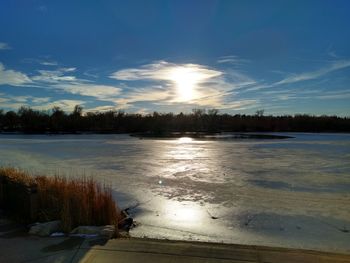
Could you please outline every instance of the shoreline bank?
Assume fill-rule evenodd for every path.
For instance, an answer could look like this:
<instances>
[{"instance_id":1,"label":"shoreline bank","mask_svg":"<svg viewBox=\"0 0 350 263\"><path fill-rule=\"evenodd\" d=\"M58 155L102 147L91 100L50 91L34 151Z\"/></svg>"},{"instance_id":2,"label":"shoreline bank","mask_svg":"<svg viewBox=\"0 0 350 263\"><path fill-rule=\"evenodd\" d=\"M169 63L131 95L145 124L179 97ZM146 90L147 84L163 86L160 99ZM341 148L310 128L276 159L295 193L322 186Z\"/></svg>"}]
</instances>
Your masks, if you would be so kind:
<instances>
[{"instance_id":1,"label":"shoreline bank","mask_svg":"<svg viewBox=\"0 0 350 263\"><path fill-rule=\"evenodd\" d=\"M350 263L350 254L332 253L312 250L294 249L275 247L229 244L209 243L189 241L182 241L164 240L141 238L124 238L107 240L99 238L92 239L74 238L49 238L51 237L40 238L27 235L21 236L4 237L0 235L0 262L22 262L26 261L41 262L73 262L77 263L106 262L139 262L195 262L217 263L218 262L238 262L255 263L261 262L278 263L282 262L289 263L317 263L321 262ZM7 241L11 237L11 242Z\"/></svg>"}]
</instances>

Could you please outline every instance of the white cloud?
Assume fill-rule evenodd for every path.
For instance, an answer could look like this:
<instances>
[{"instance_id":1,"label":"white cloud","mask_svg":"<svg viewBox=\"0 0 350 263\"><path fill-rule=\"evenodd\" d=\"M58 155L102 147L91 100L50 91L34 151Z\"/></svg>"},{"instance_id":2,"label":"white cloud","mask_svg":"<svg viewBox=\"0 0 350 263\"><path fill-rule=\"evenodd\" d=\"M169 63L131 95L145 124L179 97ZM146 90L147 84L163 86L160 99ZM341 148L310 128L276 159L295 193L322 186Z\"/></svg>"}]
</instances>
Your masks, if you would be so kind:
<instances>
[{"instance_id":1,"label":"white cloud","mask_svg":"<svg viewBox=\"0 0 350 263\"><path fill-rule=\"evenodd\" d=\"M91 97L96 100L114 103L112 108L119 109L135 108L137 103L149 103L151 108L154 106L175 106L202 107L224 109L233 109L243 107L247 107L257 101L255 100L245 100L235 101L235 90L254 84L254 80L239 71L233 70L225 72L197 64L176 64L163 61L158 61L153 63L144 65L138 68L123 69L113 73L110 77L122 81L136 81L136 86L129 86L121 83L118 87L111 85L100 85L90 80L80 78L75 75L76 69L73 67L57 68L53 70L37 70L38 74L34 75L30 77L22 73L11 70L6 70L1 63L0 73L7 76L1 79L7 83L11 81L12 85L37 87L64 93ZM49 108L57 102L51 102L49 97L35 99L30 96L21 96L23 97L12 98L12 103L33 104L37 107ZM190 97L183 97L181 92L187 92L187 88L191 88L192 92ZM60 100L62 108L67 108L67 100ZM73 104L81 103L82 101L69 100ZM101 106L100 110L108 110L110 107Z\"/></svg>"},{"instance_id":2,"label":"white cloud","mask_svg":"<svg viewBox=\"0 0 350 263\"><path fill-rule=\"evenodd\" d=\"M164 61L156 61L156 62L149 64L143 66L139 68L132 68L120 70L114 73L109 77L119 80L157 80L172 81L172 74L178 70L185 70L194 74L195 74L199 81L203 81L212 78L222 75L223 73L219 71L207 68L201 65L195 64L177 64L171 63Z\"/></svg>"},{"instance_id":3,"label":"white cloud","mask_svg":"<svg viewBox=\"0 0 350 263\"><path fill-rule=\"evenodd\" d=\"M8 96L9 99L15 102L22 103L26 103L31 97L32 96Z\"/></svg>"},{"instance_id":4,"label":"white cloud","mask_svg":"<svg viewBox=\"0 0 350 263\"><path fill-rule=\"evenodd\" d=\"M226 70L225 79L225 83L219 83L222 84L229 83L230 85L234 85L234 88L237 89L256 84L256 81L247 75L240 72L236 70Z\"/></svg>"},{"instance_id":5,"label":"white cloud","mask_svg":"<svg viewBox=\"0 0 350 263\"><path fill-rule=\"evenodd\" d=\"M173 97L172 91L164 89L165 88L159 87L144 87L146 88L141 88L135 89L132 91L121 94L120 98L115 99L114 101L118 109L126 109L132 107L133 104L137 102L147 102L164 103L169 100Z\"/></svg>"},{"instance_id":6,"label":"white cloud","mask_svg":"<svg viewBox=\"0 0 350 263\"><path fill-rule=\"evenodd\" d=\"M115 99L119 95L121 90L120 88L108 85L102 85L96 84L88 80L84 79L78 78L71 73L76 71L76 67L67 67L65 68L59 68L55 70L39 70L39 75L33 76L32 79L38 87L42 87L68 93L77 95L93 97L98 100L105 101L111 101Z\"/></svg>"},{"instance_id":7,"label":"white cloud","mask_svg":"<svg viewBox=\"0 0 350 263\"><path fill-rule=\"evenodd\" d=\"M0 103L5 103L9 101L9 99L8 98L4 98L0 97Z\"/></svg>"},{"instance_id":8,"label":"white cloud","mask_svg":"<svg viewBox=\"0 0 350 263\"><path fill-rule=\"evenodd\" d=\"M108 105L104 106L99 106L92 108L85 109L87 110L85 111L92 112L104 112L109 111L116 110L116 106L114 105Z\"/></svg>"},{"instance_id":9,"label":"white cloud","mask_svg":"<svg viewBox=\"0 0 350 263\"><path fill-rule=\"evenodd\" d=\"M46 97L35 97L28 95L17 96L13 95L0 94L0 100L2 109L3 108L7 108L11 109L16 110L22 106L32 106L34 102L34 104L42 103L46 103L50 101L50 98Z\"/></svg>"},{"instance_id":10,"label":"white cloud","mask_svg":"<svg viewBox=\"0 0 350 263\"><path fill-rule=\"evenodd\" d=\"M95 84L88 80L78 78L74 75L72 73L76 71L76 67L70 67L58 68L54 70L38 70L38 74L30 77L23 73L17 71L6 69L0 62L0 85L23 86L49 89L67 93L80 95L83 96L93 97L98 100L105 101L114 101L121 91L120 88L108 85L103 85ZM24 103L33 97L29 96L25 96L19 97L14 98L15 101ZM31 102L36 103L43 103L48 102L48 99L39 99Z\"/></svg>"},{"instance_id":11,"label":"white cloud","mask_svg":"<svg viewBox=\"0 0 350 263\"><path fill-rule=\"evenodd\" d=\"M346 90L326 91L321 91L317 90L319 91L310 91L312 92L307 91L303 91L301 92L295 93L295 98L300 99L346 99L350 98L350 90Z\"/></svg>"},{"instance_id":12,"label":"white cloud","mask_svg":"<svg viewBox=\"0 0 350 263\"><path fill-rule=\"evenodd\" d=\"M233 70L224 72L197 64L176 64L163 61L158 61L153 63L144 65L138 68L133 68L123 69L113 73L110 77L118 80L133 81L150 81L140 87L131 89L131 91L122 93L120 98L114 101L119 108L126 108L131 107L137 102L150 102L155 105L188 105L204 107L214 107L220 109L227 109L238 106L236 102L234 105L230 99L235 89L245 86L255 84L254 80L242 73ZM252 103L252 100L246 103ZM159 85L155 86L158 81Z\"/></svg>"},{"instance_id":13,"label":"white cloud","mask_svg":"<svg viewBox=\"0 0 350 263\"><path fill-rule=\"evenodd\" d=\"M229 55L231 56L224 56L220 57L217 61L217 63L221 64L225 63L226 64L231 64L238 65L245 64L250 62L250 60L239 58L240 57L233 55Z\"/></svg>"},{"instance_id":14,"label":"white cloud","mask_svg":"<svg viewBox=\"0 0 350 263\"><path fill-rule=\"evenodd\" d=\"M37 104L49 102L51 98L49 97L32 97L32 99L31 99L33 103Z\"/></svg>"},{"instance_id":15,"label":"white cloud","mask_svg":"<svg viewBox=\"0 0 350 263\"><path fill-rule=\"evenodd\" d=\"M41 61L39 62L41 65L50 66L57 66L58 64L58 62L54 61Z\"/></svg>"},{"instance_id":16,"label":"white cloud","mask_svg":"<svg viewBox=\"0 0 350 263\"><path fill-rule=\"evenodd\" d=\"M60 64L56 61L51 59L50 56L46 56L42 58L25 58L20 61L23 63L37 63L41 65L48 66L57 66Z\"/></svg>"},{"instance_id":17,"label":"white cloud","mask_svg":"<svg viewBox=\"0 0 350 263\"><path fill-rule=\"evenodd\" d=\"M273 84L274 86L278 85L294 83L309 80L316 79L331 72L345 68L350 67L350 60L340 60L334 62L327 67L314 71L311 72L307 72L299 74L295 74Z\"/></svg>"},{"instance_id":18,"label":"white cloud","mask_svg":"<svg viewBox=\"0 0 350 263\"><path fill-rule=\"evenodd\" d=\"M84 75L91 78L91 77L94 78L98 78L98 74L94 72L97 70L88 70L84 72L83 75Z\"/></svg>"},{"instance_id":19,"label":"white cloud","mask_svg":"<svg viewBox=\"0 0 350 263\"><path fill-rule=\"evenodd\" d=\"M6 70L4 66L1 62L0 65L0 85L4 85L19 86L30 83L32 82L30 78L25 74L18 71L7 69Z\"/></svg>"},{"instance_id":20,"label":"white cloud","mask_svg":"<svg viewBox=\"0 0 350 263\"><path fill-rule=\"evenodd\" d=\"M53 86L54 88L62 90L68 93L81 95L83 96L87 96L94 97L99 100L104 101L110 101L114 98L120 94L121 89L116 87L105 85L101 85L82 83L77 82L75 83L61 83Z\"/></svg>"},{"instance_id":21,"label":"white cloud","mask_svg":"<svg viewBox=\"0 0 350 263\"><path fill-rule=\"evenodd\" d=\"M276 88L281 85L290 84L306 81L311 80L315 80L335 71L343 69L350 67L350 60L337 60L339 61L334 61L326 67L324 67L318 70L296 74L290 75L279 81L271 83L257 83L257 85L242 90L242 92L249 92L263 90L271 88ZM280 74L282 74L285 72L281 71L276 71Z\"/></svg>"},{"instance_id":22,"label":"white cloud","mask_svg":"<svg viewBox=\"0 0 350 263\"><path fill-rule=\"evenodd\" d=\"M33 76L32 79L33 81L38 82L55 83L66 82L70 82L77 81L77 79L75 76L69 75L65 75L66 72L71 72L64 69L58 69L56 70L38 70L39 74L40 75Z\"/></svg>"},{"instance_id":23,"label":"white cloud","mask_svg":"<svg viewBox=\"0 0 350 263\"><path fill-rule=\"evenodd\" d=\"M0 99L1 105L1 109L10 109L15 111L19 109L22 106L26 106L22 103L19 103L11 102L5 99L1 98Z\"/></svg>"},{"instance_id":24,"label":"white cloud","mask_svg":"<svg viewBox=\"0 0 350 263\"><path fill-rule=\"evenodd\" d=\"M61 67L63 68L59 68L58 70L64 72L72 72L76 71L76 68L74 67Z\"/></svg>"},{"instance_id":25,"label":"white cloud","mask_svg":"<svg viewBox=\"0 0 350 263\"><path fill-rule=\"evenodd\" d=\"M36 103L48 102L51 99L48 97L36 97L28 95L22 95L18 96L12 95L0 94L0 96L1 96L5 97L6 101L9 101L17 103L27 103L31 101L31 102Z\"/></svg>"},{"instance_id":26,"label":"white cloud","mask_svg":"<svg viewBox=\"0 0 350 263\"><path fill-rule=\"evenodd\" d=\"M1 42L0 43L0 50L5 50L12 49L7 43Z\"/></svg>"},{"instance_id":27,"label":"white cloud","mask_svg":"<svg viewBox=\"0 0 350 263\"><path fill-rule=\"evenodd\" d=\"M321 99L344 99L342 100L346 99L350 99L350 91L346 91L348 92L338 93L330 93L322 94L318 96L316 96L316 98Z\"/></svg>"}]
</instances>

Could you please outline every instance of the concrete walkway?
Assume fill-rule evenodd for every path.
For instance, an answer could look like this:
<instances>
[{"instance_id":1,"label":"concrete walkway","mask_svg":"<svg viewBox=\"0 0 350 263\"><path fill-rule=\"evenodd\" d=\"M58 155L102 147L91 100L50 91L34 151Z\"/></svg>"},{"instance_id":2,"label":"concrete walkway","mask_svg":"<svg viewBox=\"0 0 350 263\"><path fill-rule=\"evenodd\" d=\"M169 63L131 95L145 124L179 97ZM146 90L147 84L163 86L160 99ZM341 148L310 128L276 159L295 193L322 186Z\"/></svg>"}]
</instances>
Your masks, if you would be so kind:
<instances>
[{"instance_id":1,"label":"concrete walkway","mask_svg":"<svg viewBox=\"0 0 350 263\"><path fill-rule=\"evenodd\" d=\"M181 262L199 262L214 263L223 262L248 263L252 262L287 263L297 262L298 263L327 263L331 262L342 263L350 263L350 255L344 255L312 251L251 246L190 242L171 241L133 238L129 239L116 239L108 240L96 238L97 239L91 239L59 237L55 238L49 237L45 238L29 236L21 226L0 217L0 263L12 263L23 262L48 263L92 263L118 262L133 263L140 262L144 263Z\"/></svg>"},{"instance_id":2,"label":"concrete walkway","mask_svg":"<svg viewBox=\"0 0 350 263\"><path fill-rule=\"evenodd\" d=\"M284 262L282 263L296 262L301 263L306 262L310 263L317 262L346 262L350 263L350 255L341 255L311 251L298 250L263 247L206 243L186 242L169 241L138 239L117 239L108 241L106 244L94 244L94 242L84 242L81 247L74 262L134 262L194 262L205 262L209 263L228 262L242 263L257 262Z\"/></svg>"},{"instance_id":3,"label":"concrete walkway","mask_svg":"<svg viewBox=\"0 0 350 263\"><path fill-rule=\"evenodd\" d=\"M94 239L70 238L42 238L26 236L0 237L0 263L28 262L47 263L52 262L61 263L67 263L78 262L87 263L96 262L100 263L111 262L118 262L133 263L140 262L144 263L153 262L186 262L226 263L230 262L241 263L259 262L280 263L289 263L293 262L302 263L306 262L311 263L327 263L331 262L342 263L350 263L350 255L344 255L311 251L250 246L187 242L183 242L140 239L116 239L112 240Z\"/></svg>"}]
</instances>

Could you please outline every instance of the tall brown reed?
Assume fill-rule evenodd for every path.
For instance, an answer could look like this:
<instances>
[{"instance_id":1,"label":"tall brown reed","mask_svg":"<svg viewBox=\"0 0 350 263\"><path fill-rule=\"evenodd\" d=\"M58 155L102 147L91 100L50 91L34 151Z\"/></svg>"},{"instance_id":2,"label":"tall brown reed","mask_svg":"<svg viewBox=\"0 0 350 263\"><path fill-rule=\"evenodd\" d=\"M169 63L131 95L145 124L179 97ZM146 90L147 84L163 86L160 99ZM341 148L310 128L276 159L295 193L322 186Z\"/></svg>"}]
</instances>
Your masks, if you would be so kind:
<instances>
[{"instance_id":1,"label":"tall brown reed","mask_svg":"<svg viewBox=\"0 0 350 263\"><path fill-rule=\"evenodd\" d=\"M60 176L49 177L45 176L39 176L33 177L22 171L11 168L0 168L0 177L5 178L9 181L14 181L20 184L27 185L35 185L37 189L38 214L36 218L40 221L61 220L65 232L69 231L73 228L79 225L101 225L112 224L117 225L120 218L120 212L112 196L111 188L107 185L98 183L91 178L83 177L77 179L73 179Z\"/></svg>"}]
</instances>

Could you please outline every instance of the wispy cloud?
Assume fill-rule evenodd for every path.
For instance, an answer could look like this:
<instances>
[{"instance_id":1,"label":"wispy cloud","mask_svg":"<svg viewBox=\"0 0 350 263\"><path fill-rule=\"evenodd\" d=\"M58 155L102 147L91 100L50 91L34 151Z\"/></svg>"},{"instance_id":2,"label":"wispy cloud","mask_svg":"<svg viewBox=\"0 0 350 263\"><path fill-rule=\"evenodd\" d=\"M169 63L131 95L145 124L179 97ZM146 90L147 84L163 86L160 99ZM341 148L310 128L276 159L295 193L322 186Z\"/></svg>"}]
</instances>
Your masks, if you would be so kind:
<instances>
[{"instance_id":1,"label":"wispy cloud","mask_svg":"<svg viewBox=\"0 0 350 263\"><path fill-rule=\"evenodd\" d=\"M341 91L329 92L325 92L316 96L317 98L322 99L349 99L350 97L350 90L346 90L348 91Z\"/></svg>"},{"instance_id":2,"label":"wispy cloud","mask_svg":"<svg viewBox=\"0 0 350 263\"><path fill-rule=\"evenodd\" d=\"M110 77L119 80L157 80L172 81L172 76L179 70L183 70L192 74L196 77L199 82L219 76L223 74L222 72L212 69L207 68L201 65L195 64L177 64L171 63L164 61L156 61L156 62L149 64L144 65L139 68L133 68L123 69L113 73Z\"/></svg>"},{"instance_id":3,"label":"wispy cloud","mask_svg":"<svg viewBox=\"0 0 350 263\"><path fill-rule=\"evenodd\" d=\"M15 110L19 109L22 106L29 106L34 109L41 110L47 110L52 109L55 105L63 109L68 111L72 111L76 105L83 105L87 102L83 100L73 100L69 99L55 100L51 100L51 98L47 97L20 96L16 96L3 94L0 94L0 99L1 107L10 109Z\"/></svg>"},{"instance_id":4,"label":"wispy cloud","mask_svg":"<svg viewBox=\"0 0 350 263\"><path fill-rule=\"evenodd\" d=\"M285 105L297 99L341 99L350 97L349 90L338 92L319 88L323 81L329 81L324 76L332 72L350 67L350 60L336 60L317 70L290 75L283 71L272 72L280 76L281 80L268 82L264 80L257 80L238 68L228 67L221 67L216 68L198 64L181 64L164 61L156 61L136 67L120 69L109 75L110 79L106 85L98 78L87 78L76 67L60 67L54 63L29 74L6 68L0 62L0 85L19 86L41 88L49 91L49 95L36 98L29 95L19 96L1 96L1 104L14 108L20 105L30 105L36 108L49 108L55 105L59 106L66 110L72 109L75 104L84 104L89 110L104 111L114 109L127 109L133 111L151 112L155 110L179 110L186 111L196 107L207 108L215 108L225 111L249 110ZM312 80L302 85L287 85L302 82ZM235 59L234 55L223 59ZM62 95L64 99L56 99Z\"/></svg>"},{"instance_id":5,"label":"wispy cloud","mask_svg":"<svg viewBox=\"0 0 350 263\"><path fill-rule=\"evenodd\" d=\"M12 102L9 100L5 98L1 98L0 96L1 109L8 108L6 109L16 110L22 106L23 106L23 103L18 103Z\"/></svg>"},{"instance_id":6,"label":"wispy cloud","mask_svg":"<svg viewBox=\"0 0 350 263\"><path fill-rule=\"evenodd\" d=\"M30 96L8 96L8 99L15 102L21 103L25 103L33 97Z\"/></svg>"},{"instance_id":7,"label":"wispy cloud","mask_svg":"<svg viewBox=\"0 0 350 263\"><path fill-rule=\"evenodd\" d=\"M64 68L58 68L54 70L38 70L39 74L34 76L31 78L34 84L38 87L42 87L71 94L79 95L84 96L93 97L98 100L105 101L110 101L116 98L116 96L120 94L121 89L113 86L96 84L88 80L79 78L72 74L76 71L76 67L66 67Z\"/></svg>"},{"instance_id":8,"label":"wispy cloud","mask_svg":"<svg viewBox=\"0 0 350 263\"><path fill-rule=\"evenodd\" d=\"M43 82L50 83L55 84L53 83L70 82L74 82L78 80L75 76L65 74L75 70L75 68L69 69L68 70L64 68L58 68L60 69L52 70L38 70L39 74L32 77L32 80L36 82Z\"/></svg>"},{"instance_id":9,"label":"wispy cloud","mask_svg":"<svg viewBox=\"0 0 350 263\"><path fill-rule=\"evenodd\" d=\"M100 76L96 73L96 69L94 70L95 69L91 69L86 71L82 74L84 75L91 78L97 78Z\"/></svg>"},{"instance_id":10,"label":"wispy cloud","mask_svg":"<svg viewBox=\"0 0 350 263\"><path fill-rule=\"evenodd\" d=\"M285 78L284 79L273 84L274 86L285 84L295 83L297 82L309 80L316 79L334 71L349 67L350 67L350 60L340 60L332 63L328 66L315 71L302 73L298 74L294 74Z\"/></svg>"},{"instance_id":11,"label":"wispy cloud","mask_svg":"<svg viewBox=\"0 0 350 263\"><path fill-rule=\"evenodd\" d=\"M58 64L58 62L54 61L43 61L39 62L41 65L48 66L57 66Z\"/></svg>"},{"instance_id":12,"label":"wispy cloud","mask_svg":"<svg viewBox=\"0 0 350 263\"><path fill-rule=\"evenodd\" d=\"M197 64L177 64L164 61L157 61L150 64L144 65L138 68L133 68L123 69L113 73L110 77L114 79L128 81L147 81L140 86L135 87L129 91L121 94L121 98L115 101L118 107L125 108L133 106L137 102L151 102L155 105L188 105L204 107L213 107L221 109L229 109L237 106L237 104L232 104L228 97L233 94L233 91L239 87L256 83L251 78L237 71L222 71ZM191 95L184 98L182 92L186 93L191 91ZM250 100L245 103L251 103L254 101Z\"/></svg>"},{"instance_id":13,"label":"wispy cloud","mask_svg":"<svg viewBox=\"0 0 350 263\"><path fill-rule=\"evenodd\" d=\"M97 84L88 80L79 78L74 75L76 68L74 67L63 67L52 70L37 70L38 74L30 76L18 71L7 69L0 62L0 85L20 86L27 87L33 87L47 89L58 92L89 97L102 101L114 101L121 92L120 88L114 86ZM20 102L24 103L28 99L32 97L28 96L23 96L16 99L12 98L12 102L16 103ZM47 100L40 100L32 101L32 103L47 103L42 105L43 107L46 105L50 105ZM69 104L65 99L61 104L64 106Z\"/></svg>"},{"instance_id":14,"label":"wispy cloud","mask_svg":"<svg viewBox=\"0 0 350 263\"><path fill-rule=\"evenodd\" d=\"M37 63L44 66L58 66L59 64L58 62L50 58L50 56L45 56L42 58L25 58L20 61L23 63Z\"/></svg>"},{"instance_id":15,"label":"wispy cloud","mask_svg":"<svg viewBox=\"0 0 350 263\"><path fill-rule=\"evenodd\" d=\"M303 86L303 88L295 89L266 90L264 90L259 93L259 97L263 100L267 100L274 103L278 102L287 101L298 100L298 101L303 100L313 100L317 99L322 100L326 100L324 99L331 100L346 99L350 98L350 89L340 90L328 90L324 88L323 89L319 88L319 84L323 81L319 81L311 85L307 86Z\"/></svg>"},{"instance_id":16,"label":"wispy cloud","mask_svg":"<svg viewBox=\"0 0 350 263\"><path fill-rule=\"evenodd\" d=\"M8 44L4 42L0 42L0 50L5 50L12 49L9 44Z\"/></svg>"},{"instance_id":17,"label":"wispy cloud","mask_svg":"<svg viewBox=\"0 0 350 263\"><path fill-rule=\"evenodd\" d=\"M79 95L85 97L85 102L103 101L113 103L111 107L121 109L131 108L136 109L138 104L147 103L150 108L160 106L173 106L180 107L184 105L188 107L200 107L224 109L236 109L257 103L257 99L246 99L237 101L235 97L235 90L256 83L253 79L246 75L236 70L231 70L223 71L197 64L177 64L164 61L157 61L150 64L146 64L137 68L132 68L122 69L113 73L110 77L118 81L117 86L100 84L93 81L78 77L77 69L73 67L57 67L51 70L37 70L37 74L27 75L18 71L5 69L1 63L0 73L2 77L0 84L5 84L15 86L20 86L42 88L59 93L66 94ZM27 101L33 104L40 103L44 106L51 105L49 100L41 99L35 101L27 96L22 98L12 99L12 103L26 103ZM185 99L182 95L182 92L188 92L187 89L191 89L191 97Z\"/></svg>"},{"instance_id":18,"label":"wispy cloud","mask_svg":"<svg viewBox=\"0 0 350 263\"><path fill-rule=\"evenodd\" d=\"M6 85L17 86L26 85L24 84L32 83L32 80L25 74L18 71L13 70L9 69L6 69L2 63L0 63L0 85Z\"/></svg>"},{"instance_id":19,"label":"wispy cloud","mask_svg":"<svg viewBox=\"0 0 350 263\"><path fill-rule=\"evenodd\" d=\"M69 67L64 68L59 68L55 70L39 70L39 75L33 76L32 79L36 85L41 86L47 87L46 84L50 84L48 88L55 90L72 94L84 96L93 97L98 100L105 101L111 101L115 99L120 93L121 89L114 86L97 84L88 80L79 78L72 74L76 71L75 67Z\"/></svg>"},{"instance_id":20,"label":"wispy cloud","mask_svg":"<svg viewBox=\"0 0 350 263\"><path fill-rule=\"evenodd\" d=\"M217 63L224 64L222 63L229 64L240 65L245 64L250 62L250 60L246 59L238 58L240 57L233 55L229 55L231 56L224 56L220 57L217 61Z\"/></svg>"},{"instance_id":21,"label":"wispy cloud","mask_svg":"<svg viewBox=\"0 0 350 263\"><path fill-rule=\"evenodd\" d=\"M3 92L0 96L1 107L7 108L15 110L22 106L33 106L31 107L40 106L44 104L42 103L47 103L49 102L51 98L47 97L36 97L28 95L23 95L19 96L13 95L3 94Z\"/></svg>"},{"instance_id":22,"label":"wispy cloud","mask_svg":"<svg viewBox=\"0 0 350 263\"><path fill-rule=\"evenodd\" d=\"M118 108L114 105L106 105L104 106L99 106L86 109L89 112L103 112L115 110Z\"/></svg>"},{"instance_id":23,"label":"wispy cloud","mask_svg":"<svg viewBox=\"0 0 350 263\"><path fill-rule=\"evenodd\" d=\"M134 89L128 92L124 92L116 99L114 101L118 109L126 109L132 107L133 107L134 103L141 102L146 102L161 103L166 104L167 101L171 100L174 96L173 92L162 87L146 87L144 88L140 88Z\"/></svg>"},{"instance_id":24,"label":"wispy cloud","mask_svg":"<svg viewBox=\"0 0 350 263\"><path fill-rule=\"evenodd\" d=\"M282 80L270 83L266 82L259 82L241 91L243 92L254 92L271 88L277 88L280 86L288 84L293 84L306 81L319 79L324 76L333 72L350 67L350 60L338 60L331 63L324 67L314 71L310 71L296 74L290 74L284 78ZM281 75L288 74L282 71L278 71L274 70L269 72L277 73Z\"/></svg>"},{"instance_id":25,"label":"wispy cloud","mask_svg":"<svg viewBox=\"0 0 350 263\"><path fill-rule=\"evenodd\" d=\"M36 97L29 95L23 95L19 96L13 95L0 94L0 96L1 96L8 101L23 103L29 103L27 102L38 103L49 102L51 98L49 97Z\"/></svg>"},{"instance_id":26,"label":"wispy cloud","mask_svg":"<svg viewBox=\"0 0 350 263\"><path fill-rule=\"evenodd\" d=\"M49 102L51 98L49 97L32 97L32 99L31 99L34 104L40 104Z\"/></svg>"},{"instance_id":27,"label":"wispy cloud","mask_svg":"<svg viewBox=\"0 0 350 263\"><path fill-rule=\"evenodd\" d=\"M80 95L85 96L93 97L98 100L103 101L114 101L120 93L121 89L113 86L103 85L94 84L86 83L82 83L78 81L79 82L61 83L52 86L53 88L61 90L67 93Z\"/></svg>"}]
</instances>

